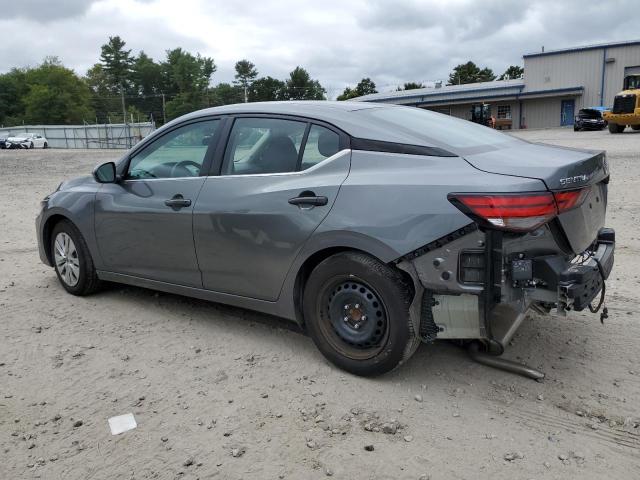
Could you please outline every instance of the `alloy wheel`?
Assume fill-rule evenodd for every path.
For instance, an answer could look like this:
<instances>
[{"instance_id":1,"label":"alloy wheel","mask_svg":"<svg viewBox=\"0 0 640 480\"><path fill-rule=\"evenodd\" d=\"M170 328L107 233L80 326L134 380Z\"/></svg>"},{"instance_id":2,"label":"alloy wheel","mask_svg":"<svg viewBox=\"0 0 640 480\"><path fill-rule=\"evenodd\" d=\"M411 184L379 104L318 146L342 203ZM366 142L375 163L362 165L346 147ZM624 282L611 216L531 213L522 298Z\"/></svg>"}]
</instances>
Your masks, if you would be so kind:
<instances>
[{"instance_id":1,"label":"alloy wheel","mask_svg":"<svg viewBox=\"0 0 640 480\"><path fill-rule=\"evenodd\" d=\"M59 232L55 239L54 246L54 253L55 267L64 283L73 288L78 283L80 276L80 264L77 249L71 237L66 232Z\"/></svg>"}]
</instances>

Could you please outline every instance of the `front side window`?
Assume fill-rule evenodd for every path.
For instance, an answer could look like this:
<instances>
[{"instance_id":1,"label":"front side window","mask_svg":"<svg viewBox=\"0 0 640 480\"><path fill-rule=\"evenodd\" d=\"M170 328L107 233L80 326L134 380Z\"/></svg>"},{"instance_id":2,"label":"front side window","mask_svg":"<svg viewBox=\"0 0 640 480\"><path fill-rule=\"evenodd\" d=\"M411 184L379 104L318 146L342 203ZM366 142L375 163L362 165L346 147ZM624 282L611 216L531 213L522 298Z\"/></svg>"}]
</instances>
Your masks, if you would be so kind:
<instances>
[{"instance_id":1,"label":"front side window","mask_svg":"<svg viewBox=\"0 0 640 480\"><path fill-rule=\"evenodd\" d=\"M296 171L300 150L307 124L303 122L270 118L237 118L234 123L227 145L223 170L223 175L241 175L291 172Z\"/></svg>"},{"instance_id":2,"label":"front side window","mask_svg":"<svg viewBox=\"0 0 640 480\"><path fill-rule=\"evenodd\" d=\"M131 159L127 176L130 179L172 178L199 176L207 152L220 121L216 119L189 124L178 128L164 135L157 140L146 146Z\"/></svg>"},{"instance_id":3,"label":"front side window","mask_svg":"<svg viewBox=\"0 0 640 480\"><path fill-rule=\"evenodd\" d=\"M304 150L301 166L301 171L313 166L331 156L335 154L339 151L339 136L334 132L324 127L316 125L312 125L310 129Z\"/></svg>"}]
</instances>

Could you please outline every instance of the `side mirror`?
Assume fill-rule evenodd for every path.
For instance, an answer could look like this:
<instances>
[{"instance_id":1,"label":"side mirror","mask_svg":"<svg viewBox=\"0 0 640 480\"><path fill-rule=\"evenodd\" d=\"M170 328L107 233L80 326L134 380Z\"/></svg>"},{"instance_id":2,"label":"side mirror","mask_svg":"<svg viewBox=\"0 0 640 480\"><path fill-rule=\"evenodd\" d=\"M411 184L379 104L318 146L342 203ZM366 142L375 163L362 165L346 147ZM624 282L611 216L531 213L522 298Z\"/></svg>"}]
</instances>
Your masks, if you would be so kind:
<instances>
[{"instance_id":1,"label":"side mirror","mask_svg":"<svg viewBox=\"0 0 640 480\"><path fill-rule=\"evenodd\" d=\"M115 183L117 179L116 170L116 166L114 162L107 162L100 165L93 170L93 176L95 180L99 183Z\"/></svg>"}]
</instances>

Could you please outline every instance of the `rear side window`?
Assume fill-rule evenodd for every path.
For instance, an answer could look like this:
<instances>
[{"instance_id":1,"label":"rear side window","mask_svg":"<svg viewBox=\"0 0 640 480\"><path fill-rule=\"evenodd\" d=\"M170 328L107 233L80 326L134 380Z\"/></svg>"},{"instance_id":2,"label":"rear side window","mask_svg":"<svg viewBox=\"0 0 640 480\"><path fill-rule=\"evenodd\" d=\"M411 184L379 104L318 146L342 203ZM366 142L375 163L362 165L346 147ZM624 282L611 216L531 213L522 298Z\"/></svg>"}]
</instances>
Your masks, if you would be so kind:
<instances>
[{"instance_id":1,"label":"rear side window","mask_svg":"<svg viewBox=\"0 0 640 480\"><path fill-rule=\"evenodd\" d=\"M370 108L354 112L357 115L367 116L378 121L379 125L401 134L406 133L426 140L433 144L444 148L463 149L472 149L487 146L497 146L512 143L519 143L519 140L497 131L465 120L432 112L421 108L396 106L392 107Z\"/></svg>"},{"instance_id":2,"label":"rear side window","mask_svg":"<svg viewBox=\"0 0 640 480\"><path fill-rule=\"evenodd\" d=\"M334 132L324 127L316 125L312 125L309 132L302 159L301 170L305 170L313 166L331 156L335 154L339 151L339 136Z\"/></svg>"},{"instance_id":3,"label":"rear side window","mask_svg":"<svg viewBox=\"0 0 640 480\"><path fill-rule=\"evenodd\" d=\"M303 122L282 119L262 118L237 118L234 123L227 145L222 175L238 175L296 172L302 142L307 124Z\"/></svg>"}]
</instances>

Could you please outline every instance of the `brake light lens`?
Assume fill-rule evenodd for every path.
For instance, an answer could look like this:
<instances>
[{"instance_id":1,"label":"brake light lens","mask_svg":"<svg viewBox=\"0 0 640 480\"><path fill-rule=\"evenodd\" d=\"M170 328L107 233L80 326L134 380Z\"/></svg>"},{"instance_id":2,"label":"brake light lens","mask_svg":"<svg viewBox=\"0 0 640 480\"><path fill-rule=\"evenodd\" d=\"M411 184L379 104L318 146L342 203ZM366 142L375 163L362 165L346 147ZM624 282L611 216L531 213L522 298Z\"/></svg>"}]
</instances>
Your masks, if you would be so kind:
<instances>
[{"instance_id":1,"label":"brake light lens","mask_svg":"<svg viewBox=\"0 0 640 480\"><path fill-rule=\"evenodd\" d=\"M531 231L548 222L559 214L577 207L583 202L587 195L588 189L575 190L558 192L541 192L518 194L449 194L448 199L462 211L473 218L493 228L511 231Z\"/></svg>"},{"instance_id":2,"label":"brake light lens","mask_svg":"<svg viewBox=\"0 0 640 480\"><path fill-rule=\"evenodd\" d=\"M579 206L583 203L587 196L590 190L588 187L583 189L566 191L554 192L554 197L560 214L566 211L570 210Z\"/></svg>"}]
</instances>

